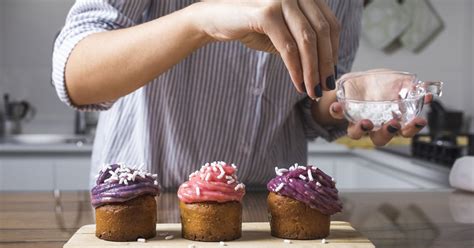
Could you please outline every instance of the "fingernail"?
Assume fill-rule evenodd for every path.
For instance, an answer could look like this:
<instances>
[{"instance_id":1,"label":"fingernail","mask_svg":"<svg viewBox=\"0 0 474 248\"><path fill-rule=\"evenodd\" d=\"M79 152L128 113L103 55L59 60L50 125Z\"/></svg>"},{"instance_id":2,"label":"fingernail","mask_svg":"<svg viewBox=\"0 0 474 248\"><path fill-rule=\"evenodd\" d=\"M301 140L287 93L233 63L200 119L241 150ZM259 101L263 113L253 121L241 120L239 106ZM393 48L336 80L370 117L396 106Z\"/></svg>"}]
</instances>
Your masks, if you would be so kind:
<instances>
[{"instance_id":1,"label":"fingernail","mask_svg":"<svg viewBox=\"0 0 474 248\"><path fill-rule=\"evenodd\" d=\"M425 125L417 124L415 124L415 127L419 129L421 129L425 127Z\"/></svg>"},{"instance_id":2,"label":"fingernail","mask_svg":"<svg viewBox=\"0 0 474 248\"><path fill-rule=\"evenodd\" d=\"M329 88L327 89L334 90L335 88L335 79L334 75L330 75L332 76L327 77L326 82L326 86Z\"/></svg>"},{"instance_id":3,"label":"fingernail","mask_svg":"<svg viewBox=\"0 0 474 248\"><path fill-rule=\"evenodd\" d=\"M361 125L361 129L365 132L371 131L370 130L370 128L369 127L365 125Z\"/></svg>"},{"instance_id":4,"label":"fingernail","mask_svg":"<svg viewBox=\"0 0 474 248\"><path fill-rule=\"evenodd\" d=\"M318 84L314 89L315 93L317 97L322 97L322 89L320 84Z\"/></svg>"},{"instance_id":5,"label":"fingernail","mask_svg":"<svg viewBox=\"0 0 474 248\"><path fill-rule=\"evenodd\" d=\"M331 107L331 111L335 113L337 112L334 105L332 106Z\"/></svg>"},{"instance_id":6,"label":"fingernail","mask_svg":"<svg viewBox=\"0 0 474 248\"><path fill-rule=\"evenodd\" d=\"M399 129L391 125L390 124L387 128L388 132L392 134L394 134L398 132L399 130Z\"/></svg>"},{"instance_id":7,"label":"fingernail","mask_svg":"<svg viewBox=\"0 0 474 248\"><path fill-rule=\"evenodd\" d=\"M336 79L337 81L338 77L337 65L334 66L335 79Z\"/></svg>"}]
</instances>

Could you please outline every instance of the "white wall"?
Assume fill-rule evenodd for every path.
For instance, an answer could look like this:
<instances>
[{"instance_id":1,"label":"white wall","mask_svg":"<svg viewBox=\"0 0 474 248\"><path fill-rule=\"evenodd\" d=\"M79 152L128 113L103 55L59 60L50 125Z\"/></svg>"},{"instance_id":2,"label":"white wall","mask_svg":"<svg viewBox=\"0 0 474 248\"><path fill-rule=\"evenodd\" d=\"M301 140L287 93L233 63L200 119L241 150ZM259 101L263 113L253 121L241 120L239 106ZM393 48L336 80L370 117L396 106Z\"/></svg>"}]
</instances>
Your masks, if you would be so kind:
<instances>
[{"instance_id":1,"label":"white wall","mask_svg":"<svg viewBox=\"0 0 474 248\"><path fill-rule=\"evenodd\" d=\"M25 126L25 132L59 132L63 133L72 132L74 112L59 102L53 88L50 84L52 43L55 34L61 27L73 0L1 0L1 18L3 24L0 28L1 41L0 45L3 49L3 54L0 58L0 91L10 93L12 99L26 99L37 107L37 117L30 123Z\"/></svg>"},{"instance_id":2,"label":"white wall","mask_svg":"<svg viewBox=\"0 0 474 248\"><path fill-rule=\"evenodd\" d=\"M445 82L444 93L442 100L448 107L465 110L469 115L474 116L474 77L473 73L474 67L473 61L474 51L473 39L474 35L472 14L474 10L474 5L472 0L432 0L433 7L437 10L444 22L445 28L435 41L433 42L418 55L406 50L399 50L390 55L371 47L366 41L362 39L353 70L364 70L374 68L380 68L384 67L413 72L417 73L422 80L440 80ZM471 123L471 130L474 125Z\"/></svg>"}]
</instances>

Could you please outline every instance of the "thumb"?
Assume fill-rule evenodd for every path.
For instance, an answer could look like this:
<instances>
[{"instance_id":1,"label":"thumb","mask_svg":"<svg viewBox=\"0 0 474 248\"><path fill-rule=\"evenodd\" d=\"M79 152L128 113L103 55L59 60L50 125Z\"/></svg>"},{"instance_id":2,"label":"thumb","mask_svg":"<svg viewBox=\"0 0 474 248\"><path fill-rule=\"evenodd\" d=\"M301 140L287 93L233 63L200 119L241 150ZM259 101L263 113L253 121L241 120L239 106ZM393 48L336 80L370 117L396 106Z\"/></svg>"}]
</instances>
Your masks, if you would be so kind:
<instances>
[{"instance_id":1,"label":"thumb","mask_svg":"<svg viewBox=\"0 0 474 248\"><path fill-rule=\"evenodd\" d=\"M329 110L331 116L335 119L344 119L344 115L343 108L342 104L338 102L335 102L331 104Z\"/></svg>"}]
</instances>

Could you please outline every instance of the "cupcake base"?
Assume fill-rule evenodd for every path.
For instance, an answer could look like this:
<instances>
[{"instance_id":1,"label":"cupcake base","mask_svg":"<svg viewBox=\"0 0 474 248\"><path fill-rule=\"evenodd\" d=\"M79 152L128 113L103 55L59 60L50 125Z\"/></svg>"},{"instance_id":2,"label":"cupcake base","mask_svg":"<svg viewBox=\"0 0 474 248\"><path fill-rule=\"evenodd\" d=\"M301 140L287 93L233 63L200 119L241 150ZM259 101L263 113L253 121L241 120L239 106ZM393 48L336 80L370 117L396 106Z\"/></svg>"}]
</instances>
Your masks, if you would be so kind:
<instances>
[{"instance_id":1,"label":"cupcake base","mask_svg":"<svg viewBox=\"0 0 474 248\"><path fill-rule=\"evenodd\" d=\"M182 237L189 240L198 241L228 241L237 239L241 237L242 211L242 206L240 202L235 201L223 203L211 202L190 203L188 204L180 201L180 207L182 230Z\"/></svg>"},{"instance_id":2,"label":"cupcake base","mask_svg":"<svg viewBox=\"0 0 474 248\"><path fill-rule=\"evenodd\" d=\"M144 195L122 203L117 203L109 204L98 207L95 209L96 221L96 237L104 240L113 241L135 241L139 238L144 238L148 239L156 236L156 228L157 214L155 196Z\"/></svg>"},{"instance_id":3,"label":"cupcake base","mask_svg":"<svg viewBox=\"0 0 474 248\"><path fill-rule=\"evenodd\" d=\"M319 239L327 237L329 235L330 223L330 216L323 214L317 210L309 207L306 204L288 197L271 192L268 196L267 199L271 231L271 235L275 237L287 239L298 239L302 240L311 239Z\"/></svg>"}]
</instances>

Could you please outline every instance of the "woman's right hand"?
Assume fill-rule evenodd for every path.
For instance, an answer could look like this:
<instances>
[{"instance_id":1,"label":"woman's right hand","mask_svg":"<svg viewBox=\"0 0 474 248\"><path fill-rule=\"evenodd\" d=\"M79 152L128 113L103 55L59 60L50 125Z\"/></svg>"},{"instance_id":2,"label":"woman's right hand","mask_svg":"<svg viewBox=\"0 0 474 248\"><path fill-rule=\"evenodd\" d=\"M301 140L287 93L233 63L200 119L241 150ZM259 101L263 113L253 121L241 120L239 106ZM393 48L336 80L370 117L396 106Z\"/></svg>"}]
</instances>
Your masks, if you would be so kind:
<instances>
[{"instance_id":1,"label":"woman's right hand","mask_svg":"<svg viewBox=\"0 0 474 248\"><path fill-rule=\"evenodd\" d=\"M270 52L279 53L283 60L288 70L294 85L300 93L306 92L313 100L322 95L322 90L333 90L335 86L335 65L337 64L340 26L338 20L323 0L257 0L252 2L248 1L211 0L196 4L198 17L197 26L214 41L224 41L239 40L250 48Z\"/></svg>"}]
</instances>

